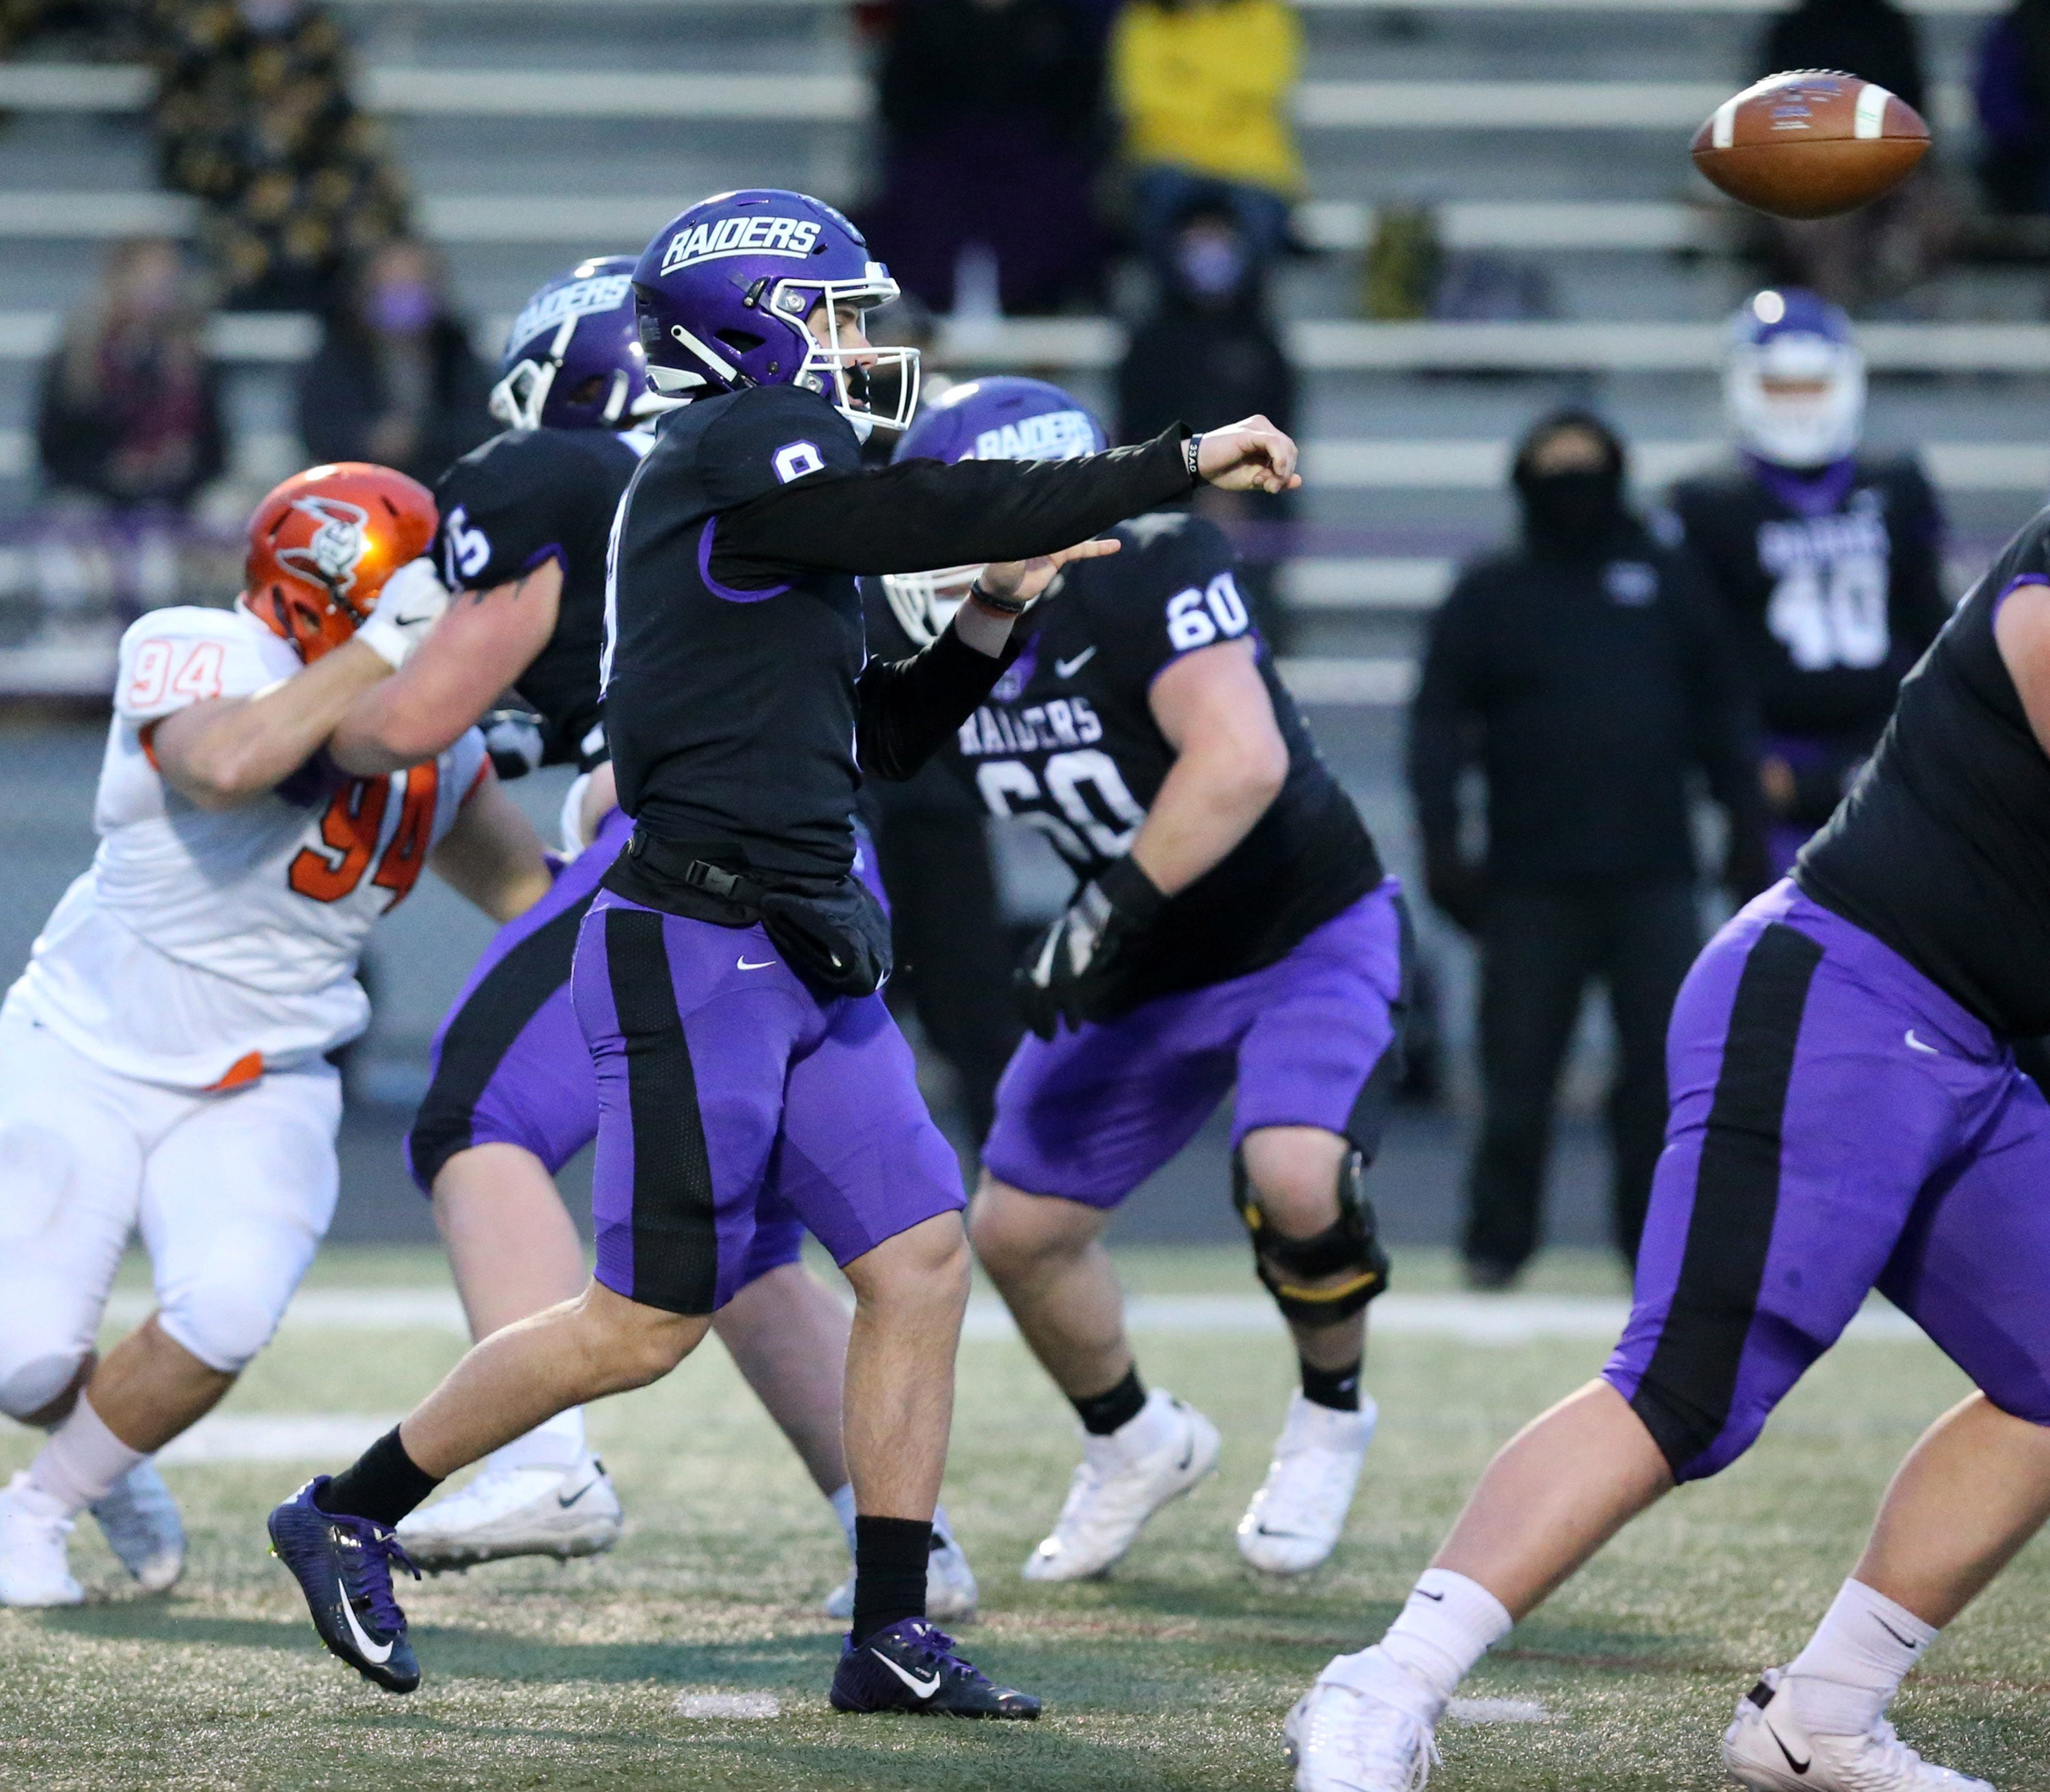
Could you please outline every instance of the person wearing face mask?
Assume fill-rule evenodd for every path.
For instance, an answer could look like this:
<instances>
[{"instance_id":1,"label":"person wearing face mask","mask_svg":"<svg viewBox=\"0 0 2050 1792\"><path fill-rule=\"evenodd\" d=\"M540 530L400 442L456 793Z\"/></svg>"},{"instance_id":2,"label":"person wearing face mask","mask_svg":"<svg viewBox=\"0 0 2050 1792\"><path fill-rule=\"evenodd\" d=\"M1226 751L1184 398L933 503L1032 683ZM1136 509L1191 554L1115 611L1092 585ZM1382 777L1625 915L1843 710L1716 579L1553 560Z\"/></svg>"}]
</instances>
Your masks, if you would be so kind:
<instances>
[{"instance_id":1,"label":"person wearing face mask","mask_svg":"<svg viewBox=\"0 0 2050 1792\"><path fill-rule=\"evenodd\" d=\"M1510 1284L1535 1248L1557 1085L1588 981L1605 983L1615 1034L1615 1074L1608 1105L1615 1244L1634 1257L1666 1114L1663 1036L1674 998L1700 943L1690 797L1698 774L1729 818L1725 881L1743 898L1765 883L1756 755L1748 701L1712 595L1691 559L1658 543L1626 506L1623 445L1596 416L1569 409L1540 420L1516 452L1512 479L1522 515L1522 540L1467 567L1433 621L1410 723L1408 765L1432 902L1479 944L1483 1119L1467 1177L1464 1259L1475 1287ZM1486 788L1486 850L1476 858L1463 842L1459 785L1475 765Z\"/></svg>"},{"instance_id":2,"label":"person wearing face mask","mask_svg":"<svg viewBox=\"0 0 2050 1792\"><path fill-rule=\"evenodd\" d=\"M1738 451L1737 465L1678 483L1670 498L1671 513L1714 586L1755 693L1765 740L1760 768L1774 873L1787 874L1804 842L1827 820L1884 731L1901 679L1933 641L1950 612L1940 580L1943 520L1936 495L1914 459L1859 454L1865 388L1864 363L1844 313L1805 290L1766 289L1747 300L1734 317L1725 369L1725 401Z\"/></svg>"},{"instance_id":3,"label":"person wearing face mask","mask_svg":"<svg viewBox=\"0 0 2050 1792\"><path fill-rule=\"evenodd\" d=\"M449 310L439 260L425 244L400 238L380 246L364 263L349 311L329 321L322 345L302 374L298 395L298 425L309 454L323 460L366 459L395 467L430 485L450 463L493 433L487 404L491 380L460 321Z\"/></svg>"},{"instance_id":4,"label":"person wearing face mask","mask_svg":"<svg viewBox=\"0 0 2050 1792\"><path fill-rule=\"evenodd\" d=\"M1285 431L1293 431L1296 405L1296 375L1267 310L1264 263L1232 206L1213 197L1197 199L1179 216L1159 273L1158 302L1151 315L1134 329L1116 379L1120 440L1145 441L1180 419L1202 430L1249 415L1265 415ZM1296 506L1292 493L1205 492L1195 500L1199 512L1227 532L1239 556L1240 584L1264 637L1277 653L1288 649L1288 619L1274 596L1276 571L1289 551L1287 528Z\"/></svg>"}]
</instances>

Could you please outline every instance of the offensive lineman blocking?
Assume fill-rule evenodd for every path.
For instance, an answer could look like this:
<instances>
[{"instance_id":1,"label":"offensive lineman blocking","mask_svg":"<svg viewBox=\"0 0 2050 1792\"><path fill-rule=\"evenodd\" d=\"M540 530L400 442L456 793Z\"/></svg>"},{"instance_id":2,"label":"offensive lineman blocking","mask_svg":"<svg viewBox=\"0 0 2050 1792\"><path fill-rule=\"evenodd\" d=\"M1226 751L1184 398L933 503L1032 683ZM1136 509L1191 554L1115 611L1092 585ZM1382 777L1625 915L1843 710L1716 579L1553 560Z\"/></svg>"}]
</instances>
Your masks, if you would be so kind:
<instances>
[{"instance_id":1,"label":"offensive lineman blocking","mask_svg":"<svg viewBox=\"0 0 2050 1792\"><path fill-rule=\"evenodd\" d=\"M1074 900L1030 956L1019 984L1038 1035L1023 1041L1002 1081L970 1227L978 1256L1085 1428L1085 1454L1056 1525L1024 1566L1028 1580L1071 1580L1102 1574L1124 1554L1151 1514L1215 1469L1218 1432L1194 1408L1140 1383L1101 1232L1111 1211L1190 1139L1235 1081L1232 1201L1251 1235L1257 1272L1292 1328L1302 1372L1268 1476L1237 1529L1241 1554L1266 1572L1297 1575L1327 1559L1342 1531L1374 1428L1374 1405L1360 1390L1365 1307L1385 1286L1387 1265L1360 1180L1377 1147L1399 1061L1406 925L1401 901L1353 805L1323 765L1235 587L1231 550L1214 524L1183 512L1156 512L1118 527L1119 555L1065 571L1050 608L1034 612L1019 656L941 756L992 810L1043 831L1079 882ZM1104 446L1101 429L1070 395L1035 380L996 378L954 387L906 434L897 458L984 461L1090 453ZM937 594L966 594L980 568L884 582L910 639L930 640L944 624Z\"/></svg>"},{"instance_id":2,"label":"offensive lineman blocking","mask_svg":"<svg viewBox=\"0 0 2050 1792\"><path fill-rule=\"evenodd\" d=\"M1742 1697L1721 1744L1726 1769L1757 1792L1992 1792L1986 1782L1922 1760L1884 1717L1890 1699L1936 1638L2050 1517L2050 1102L2016 1065L2012 1042L2050 1030L2050 511L2013 539L1904 683L1893 719L1846 799L1784 879L1740 912L1705 949L1680 995L1670 1036L1673 1103L1626 1329L1600 1377L1531 1423L1498 1454L1396 1623L1376 1646L1334 1660L1292 1711L1286 1727L1298 1792L1411 1792L1427 1778L1439 1716L1478 1658L1638 1513L1682 1483L1717 1474L1747 1451L1779 1401L1877 1288L1919 1324L1980 1389L1930 1427L1895 1475L1862 1556L1803 1651Z\"/></svg>"}]
</instances>

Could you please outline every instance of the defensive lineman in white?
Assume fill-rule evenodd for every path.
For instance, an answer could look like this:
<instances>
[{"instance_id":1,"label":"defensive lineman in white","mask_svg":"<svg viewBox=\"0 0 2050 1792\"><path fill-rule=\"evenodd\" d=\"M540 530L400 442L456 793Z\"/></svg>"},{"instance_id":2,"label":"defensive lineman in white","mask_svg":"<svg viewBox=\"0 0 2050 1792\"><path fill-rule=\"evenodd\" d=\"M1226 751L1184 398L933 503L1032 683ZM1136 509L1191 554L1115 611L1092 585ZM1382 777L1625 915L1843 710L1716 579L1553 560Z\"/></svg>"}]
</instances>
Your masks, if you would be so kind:
<instances>
[{"instance_id":1,"label":"defensive lineman in white","mask_svg":"<svg viewBox=\"0 0 2050 1792\"><path fill-rule=\"evenodd\" d=\"M363 1030L368 1004L354 972L368 929L410 890L426 863L501 921L531 905L549 886L540 840L497 786L474 730L435 761L390 778L351 779L330 770L321 749L353 697L401 664L446 603L422 555L437 524L431 494L398 473L356 464L314 468L273 491L251 519L246 590L232 610L182 607L146 615L125 636L94 821L102 841L92 865L60 902L0 1011L0 1411L51 1432L34 1463L0 1494L0 1604L78 1603L66 1543L77 1513L90 1507L126 1568L147 1591L169 1587L181 1573L185 1543L177 1509L150 1458L215 1405L271 1334L329 1222L337 1193L338 1077L325 1055ZM101 1361L94 1345L115 1268L134 1229L150 1255L158 1310Z\"/></svg>"}]
</instances>

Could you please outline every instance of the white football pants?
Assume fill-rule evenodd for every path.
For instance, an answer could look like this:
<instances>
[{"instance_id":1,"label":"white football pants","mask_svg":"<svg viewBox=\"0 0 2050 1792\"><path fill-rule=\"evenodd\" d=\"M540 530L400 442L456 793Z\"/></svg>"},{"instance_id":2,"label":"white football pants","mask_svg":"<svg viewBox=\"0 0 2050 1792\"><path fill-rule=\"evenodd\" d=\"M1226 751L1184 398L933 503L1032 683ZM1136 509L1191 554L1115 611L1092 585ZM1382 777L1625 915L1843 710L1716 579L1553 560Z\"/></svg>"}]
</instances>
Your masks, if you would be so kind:
<instances>
[{"instance_id":1,"label":"white football pants","mask_svg":"<svg viewBox=\"0 0 2050 1792\"><path fill-rule=\"evenodd\" d=\"M228 1093L193 1093L132 1080L107 1069L18 1013L0 1019L0 1410L20 1419L46 1406L68 1385L95 1344L109 1290L131 1231L138 1230L151 1262L162 1330L201 1361L222 1372L238 1373L269 1340L331 1220L339 1187L335 1143L341 1112L340 1078L329 1065L271 1074Z\"/></svg>"}]
</instances>

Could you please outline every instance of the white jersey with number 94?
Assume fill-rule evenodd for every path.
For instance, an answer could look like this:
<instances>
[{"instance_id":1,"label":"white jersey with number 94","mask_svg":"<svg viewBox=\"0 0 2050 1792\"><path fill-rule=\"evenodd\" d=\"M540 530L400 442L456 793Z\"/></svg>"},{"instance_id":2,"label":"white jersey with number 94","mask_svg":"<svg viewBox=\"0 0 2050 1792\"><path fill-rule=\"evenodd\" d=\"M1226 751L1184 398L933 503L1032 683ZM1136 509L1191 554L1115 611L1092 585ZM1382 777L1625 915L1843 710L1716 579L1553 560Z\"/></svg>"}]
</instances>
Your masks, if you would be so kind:
<instances>
[{"instance_id":1,"label":"white jersey with number 94","mask_svg":"<svg viewBox=\"0 0 2050 1792\"><path fill-rule=\"evenodd\" d=\"M375 919L405 897L489 763L474 729L436 761L388 777L350 780L317 759L269 795L220 811L202 810L170 789L156 767L150 747L154 725L194 702L253 695L302 669L291 648L245 612L185 607L156 612L133 624L121 643L115 705L94 812L100 843L91 869L74 882L49 918L6 1003L109 1069L146 1081L193 1089L232 1085L314 1058L360 1034L368 1020L368 1001L354 975L363 941Z\"/></svg>"}]
</instances>

